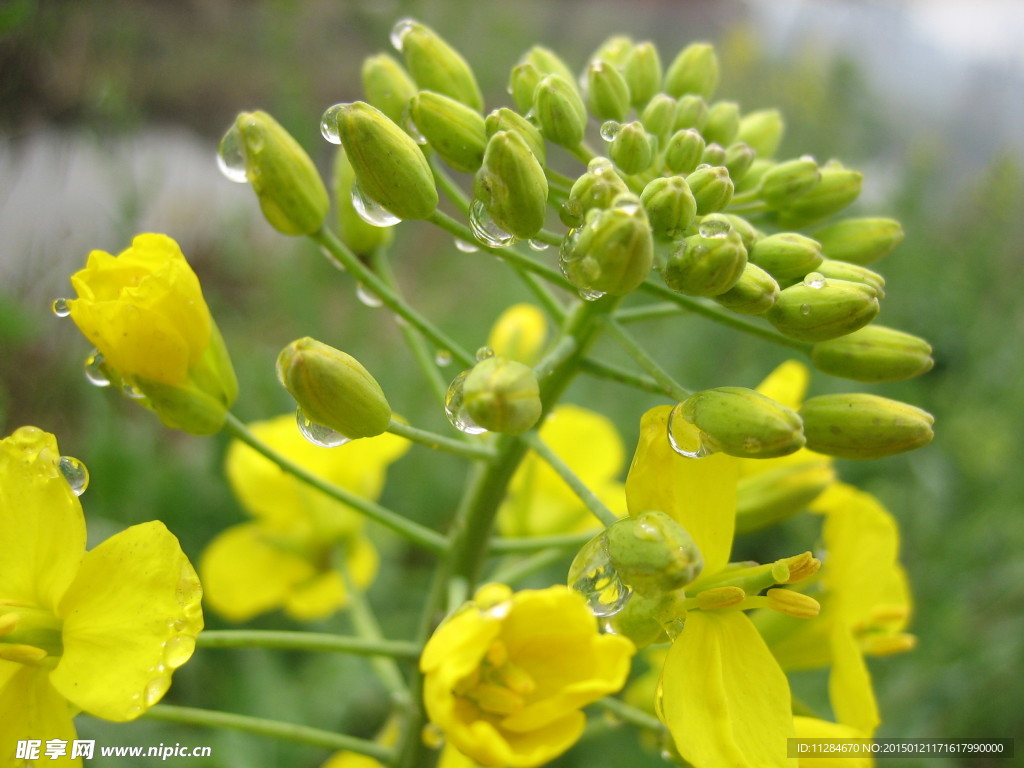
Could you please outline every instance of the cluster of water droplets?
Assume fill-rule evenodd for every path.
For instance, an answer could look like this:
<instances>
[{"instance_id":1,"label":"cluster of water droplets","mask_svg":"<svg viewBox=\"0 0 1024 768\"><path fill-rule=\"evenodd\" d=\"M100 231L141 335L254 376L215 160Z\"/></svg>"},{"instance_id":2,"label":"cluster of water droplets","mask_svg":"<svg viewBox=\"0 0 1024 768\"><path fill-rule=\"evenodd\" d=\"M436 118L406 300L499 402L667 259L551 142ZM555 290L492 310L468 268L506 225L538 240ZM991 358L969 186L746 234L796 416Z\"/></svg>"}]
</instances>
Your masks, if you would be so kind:
<instances>
[{"instance_id":1,"label":"cluster of water droplets","mask_svg":"<svg viewBox=\"0 0 1024 768\"><path fill-rule=\"evenodd\" d=\"M487 210L486 204L481 199L475 199L470 203L469 214L469 224L474 236L479 242L494 248L503 248L511 245L517 240L512 234L502 228L493 218Z\"/></svg>"},{"instance_id":2,"label":"cluster of water droplets","mask_svg":"<svg viewBox=\"0 0 1024 768\"><path fill-rule=\"evenodd\" d=\"M607 546L607 533L602 533L586 544L575 557L570 567L568 581L570 588L580 593L587 601L590 611L599 618L607 618L615 615L623 610L632 594L631 589L623 583L611 560Z\"/></svg>"},{"instance_id":3,"label":"cluster of water droplets","mask_svg":"<svg viewBox=\"0 0 1024 768\"><path fill-rule=\"evenodd\" d=\"M296 409L296 422L300 433L306 440L315 445L328 448L339 446L351 441L348 437L328 427L313 421L307 417L300 407Z\"/></svg>"},{"instance_id":4,"label":"cluster of water droplets","mask_svg":"<svg viewBox=\"0 0 1024 768\"><path fill-rule=\"evenodd\" d=\"M470 415L464 403L464 389L465 381L472 369L468 369L458 374L449 386L446 392L444 409L448 421L457 429L465 434L476 435L489 431L476 423ZM488 347L480 347L475 354L478 362L493 356L494 352ZM446 350L438 350L437 364L442 366L441 355L444 354L444 366L451 361L451 353Z\"/></svg>"},{"instance_id":5,"label":"cluster of water droplets","mask_svg":"<svg viewBox=\"0 0 1024 768\"><path fill-rule=\"evenodd\" d=\"M670 412L667 421L667 439L672 449L678 454L687 458L701 458L713 454L715 450L707 445L702 432L683 413L682 404L677 404Z\"/></svg>"}]
</instances>

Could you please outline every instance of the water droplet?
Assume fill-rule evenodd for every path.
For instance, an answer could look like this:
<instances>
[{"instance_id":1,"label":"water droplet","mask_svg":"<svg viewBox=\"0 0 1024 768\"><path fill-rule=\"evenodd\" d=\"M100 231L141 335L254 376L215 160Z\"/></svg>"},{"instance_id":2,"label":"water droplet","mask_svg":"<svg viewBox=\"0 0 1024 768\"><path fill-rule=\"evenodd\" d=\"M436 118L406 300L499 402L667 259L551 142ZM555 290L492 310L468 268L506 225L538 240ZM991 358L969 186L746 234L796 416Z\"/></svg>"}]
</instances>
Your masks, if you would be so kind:
<instances>
[{"instance_id":1,"label":"water droplet","mask_svg":"<svg viewBox=\"0 0 1024 768\"><path fill-rule=\"evenodd\" d=\"M68 300L65 298L58 298L52 302L51 308L54 315L60 318L66 317L70 315L70 308L68 304Z\"/></svg>"},{"instance_id":2,"label":"water droplet","mask_svg":"<svg viewBox=\"0 0 1024 768\"><path fill-rule=\"evenodd\" d=\"M537 239L531 239L527 241L529 246L533 251L539 252L543 252L549 249L549 244L541 241Z\"/></svg>"},{"instance_id":3,"label":"water droplet","mask_svg":"<svg viewBox=\"0 0 1024 768\"><path fill-rule=\"evenodd\" d=\"M757 454L762 448L762 441L758 438L754 436L746 436L742 442L742 446L745 451L751 454Z\"/></svg>"},{"instance_id":4,"label":"water droplet","mask_svg":"<svg viewBox=\"0 0 1024 768\"><path fill-rule=\"evenodd\" d=\"M152 679L146 686L143 696L147 706L153 706L160 700L170 687L171 679L169 675L164 674Z\"/></svg>"},{"instance_id":5,"label":"water droplet","mask_svg":"<svg viewBox=\"0 0 1024 768\"><path fill-rule=\"evenodd\" d=\"M404 123L406 132L418 145L427 145L429 142L426 136L422 133L412 117L406 109Z\"/></svg>"},{"instance_id":6,"label":"water droplet","mask_svg":"<svg viewBox=\"0 0 1024 768\"><path fill-rule=\"evenodd\" d=\"M515 240L514 236L500 227L489 214L483 201L476 199L471 204L469 214L469 223L475 237L481 242L491 247L500 248L512 245Z\"/></svg>"},{"instance_id":7,"label":"water droplet","mask_svg":"<svg viewBox=\"0 0 1024 768\"><path fill-rule=\"evenodd\" d=\"M122 393L127 397L134 400L142 400L146 398L145 393L134 384L128 381L124 381L121 386Z\"/></svg>"},{"instance_id":8,"label":"water droplet","mask_svg":"<svg viewBox=\"0 0 1024 768\"><path fill-rule=\"evenodd\" d=\"M445 740L444 735L440 728L433 723L429 723L421 729L421 736L422 742L428 749L435 750L439 750L444 746Z\"/></svg>"},{"instance_id":9,"label":"water droplet","mask_svg":"<svg viewBox=\"0 0 1024 768\"><path fill-rule=\"evenodd\" d=\"M695 171L699 171L711 168L712 167L709 163L703 162L698 164L694 170Z\"/></svg>"},{"instance_id":10,"label":"water droplet","mask_svg":"<svg viewBox=\"0 0 1024 768\"><path fill-rule=\"evenodd\" d=\"M440 367L445 367L451 364L452 360L452 353L446 349L438 349L435 354L435 363Z\"/></svg>"},{"instance_id":11,"label":"water droplet","mask_svg":"<svg viewBox=\"0 0 1024 768\"><path fill-rule=\"evenodd\" d=\"M455 247L460 251L464 253L474 253L479 251L478 246L473 243L457 238L454 241Z\"/></svg>"},{"instance_id":12,"label":"water droplet","mask_svg":"<svg viewBox=\"0 0 1024 768\"><path fill-rule=\"evenodd\" d=\"M807 303L802 303L799 309L801 315L805 316L809 315L811 311L811 306Z\"/></svg>"},{"instance_id":13,"label":"water droplet","mask_svg":"<svg viewBox=\"0 0 1024 768\"><path fill-rule=\"evenodd\" d=\"M321 447L335 447L348 443L351 439L330 428L312 421L306 417L300 407L296 409L296 422L300 432L309 442Z\"/></svg>"},{"instance_id":14,"label":"water droplet","mask_svg":"<svg viewBox=\"0 0 1024 768\"><path fill-rule=\"evenodd\" d=\"M732 228L730 223L727 219L709 216L702 220L698 226L699 235L704 238L726 238L729 234Z\"/></svg>"},{"instance_id":15,"label":"water droplet","mask_svg":"<svg viewBox=\"0 0 1024 768\"><path fill-rule=\"evenodd\" d=\"M481 434L487 431L473 420L464 406L463 393L464 383L469 371L462 372L453 380L448 389L445 398L445 413L450 423L458 430L471 435Z\"/></svg>"},{"instance_id":16,"label":"water droplet","mask_svg":"<svg viewBox=\"0 0 1024 768\"><path fill-rule=\"evenodd\" d=\"M591 159L588 163L588 172L598 176L615 173L614 167L611 161L607 157L599 156Z\"/></svg>"},{"instance_id":17,"label":"water droplet","mask_svg":"<svg viewBox=\"0 0 1024 768\"><path fill-rule=\"evenodd\" d=\"M493 349L487 346L480 346L476 351L475 355L475 359L479 362L489 358L494 357L495 354Z\"/></svg>"},{"instance_id":18,"label":"water droplet","mask_svg":"<svg viewBox=\"0 0 1024 768\"><path fill-rule=\"evenodd\" d=\"M244 183L248 181L246 173L246 159L244 146L240 132L237 127L233 125L222 138L218 147L217 162L219 170L229 180L236 183Z\"/></svg>"},{"instance_id":19,"label":"water droplet","mask_svg":"<svg viewBox=\"0 0 1024 768\"><path fill-rule=\"evenodd\" d=\"M803 284L808 287L814 289L822 289L826 284L826 280L825 276L818 272L809 272L803 280Z\"/></svg>"},{"instance_id":20,"label":"water droplet","mask_svg":"<svg viewBox=\"0 0 1024 768\"><path fill-rule=\"evenodd\" d=\"M360 282L356 286L356 295L359 301L366 306L372 308L376 308L382 306L383 302L379 295L378 295Z\"/></svg>"},{"instance_id":21,"label":"water droplet","mask_svg":"<svg viewBox=\"0 0 1024 768\"><path fill-rule=\"evenodd\" d=\"M700 430L682 414L681 404L674 407L670 413L667 423L667 438L673 450L677 453L688 458L702 458L715 452L704 443Z\"/></svg>"},{"instance_id":22,"label":"water droplet","mask_svg":"<svg viewBox=\"0 0 1024 768\"><path fill-rule=\"evenodd\" d=\"M390 36L390 41L392 45L398 52L402 52L405 38L418 24L412 18L404 18L396 22L391 31Z\"/></svg>"},{"instance_id":23,"label":"water droplet","mask_svg":"<svg viewBox=\"0 0 1024 768\"><path fill-rule=\"evenodd\" d=\"M600 136L604 141L609 142L613 141L620 131L622 126L619 122L612 120L608 120L601 125L600 130Z\"/></svg>"},{"instance_id":24,"label":"water droplet","mask_svg":"<svg viewBox=\"0 0 1024 768\"><path fill-rule=\"evenodd\" d=\"M338 103L327 108L321 116L320 125L320 130L323 137L330 143L337 145L341 145L341 140L337 125L339 114L350 105L346 103Z\"/></svg>"},{"instance_id":25,"label":"water droplet","mask_svg":"<svg viewBox=\"0 0 1024 768\"><path fill-rule=\"evenodd\" d=\"M640 200L636 196L629 194L624 194L617 197L613 202L613 208L623 212L630 216L634 216L639 214L642 208Z\"/></svg>"},{"instance_id":26,"label":"water droplet","mask_svg":"<svg viewBox=\"0 0 1024 768\"><path fill-rule=\"evenodd\" d=\"M105 387L110 385L111 381L106 368L104 357L97 350L84 361L84 373L88 382L94 386L101 387Z\"/></svg>"},{"instance_id":27,"label":"water droplet","mask_svg":"<svg viewBox=\"0 0 1024 768\"><path fill-rule=\"evenodd\" d=\"M607 549L607 533L602 533L586 544L579 552L570 566L568 578L569 586L583 595L587 600L590 610L595 616L604 617L612 616L620 612L625 606L631 594L631 590L622 582L612 564Z\"/></svg>"},{"instance_id":28,"label":"water droplet","mask_svg":"<svg viewBox=\"0 0 1024 768\"><path fill-rule=\"evenodd\" d=\"M579 296L586 301L595 301L606 295L606 292L596 290L582 289L578 289Z\"/></svg>"},{"instance_id":29,"label":"water droplet","mask_svg":"<svg viewBox=\"0 0 1024 768\"><path fill-rule=\"evenodd\" d=\"M57 465L60 472L76 496L81 496L87 488L89 483L89 474L87 469L84 464L76 458L68 456L61 456L58 460Z\"/></svg>"},{"instance_id":30,"label":"water droplet","mask_svg":"<svg viewBox=\"0 0 1024 768\"><path fill-rule=\"evenodd\" d=\"M196 644L194 638L184 635L180 635L170 638L164 645L164 662L169 668L174 669L179 667L189 660L194 651Z\"/></svg>"},{"instance_id":31,"label":"water droplet","mask_svg":"<svg viewBox=\"0 0 1024 768\"><path fill-rule=\"evenodd\" d=\"M379 227L389 227L399 223L401 219L393 214L384 207L366 195L357 181L353 185L351 191L351 202L358 215L369 224Z\"/></svg>"},{"instance_id":32,"label":"water droplet","mask_svg":"<svg viewBox=\"0 0 1024 768\"><path fill-rule=\"evenodd\" d=\"M577 197L571 197L561 204L560 217L567 226L580 226L583 222L583 202Z\"/></svg>"}]
</instances>

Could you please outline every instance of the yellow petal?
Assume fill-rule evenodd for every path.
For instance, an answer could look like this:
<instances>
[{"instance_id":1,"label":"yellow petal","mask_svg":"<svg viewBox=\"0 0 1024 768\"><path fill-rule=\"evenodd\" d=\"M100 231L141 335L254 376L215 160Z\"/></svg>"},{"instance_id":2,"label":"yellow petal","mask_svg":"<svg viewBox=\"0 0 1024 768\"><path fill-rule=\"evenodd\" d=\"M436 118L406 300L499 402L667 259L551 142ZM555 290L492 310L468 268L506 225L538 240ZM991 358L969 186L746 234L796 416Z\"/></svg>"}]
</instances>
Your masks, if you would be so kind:
<instances>
[{"instance_id":1,"label":"yellow petal","mask_svg":"<svg viewBox=\"0 0 1024 768\"><path fill-rule=\"evenodd\" d=\"M77 736L72 720L72 712L67 701L51 686L45 669L0 660L0 767L11 768L22 765L14 757L18 740L41 740L40 758L35 765L81 766L81 758L69 759L71 743ZM67 754L54 760L45 756L45 742L53 739L67 741Z\"/></svg>"},{"instance_id":2,"label":"yellow petal","mask_svg":"<svg viewBox=\"0 0 1024 768\"><path fill-rule=\"evenodd\" d=\"M329 571L318 575L309 581L297 584L286 600L285 610L293 618L300 621L307 621L327 617L348 603L348 594L341 574L336 571ZM356 585L360 587L367 587L376 576L379 560L376 549L367 537L358 535L351 538L347 547L348 568Z\"/></svg>"},{"instance_id":3,"label":"yellow petal","mask_svg":"<svg viewBox=\"0 0 1024 768\"><path fill-rule=\"evenodd\" d=\"M86 533L81 504L55 466L60 456L55 437L34 427L22 427L0 443L0 552L3 556L0 571L0 600L32 606L55 612L61 598L74 577L85 550Z\"/></svg>"},{"instance_id":4,"label":"yellow petal","mask_svg":"<svg viewBox=\"0 0 1024 768\"><path fill-rule=\"evenodd\" d=\"M690 611L684 630L669 650L662 677L662 716L672 735L679 753L696 768L718 768L722 766L769 768L776 766L795 767L795 760L787 758L787 739L793 736L790 693L787 680L750 620L740 611Z\"/></svg>"},{"instance_id":5,"label":"yellow petal","mask_svg":"<svg viewBox=\"0 0 1024 768\"><path fill-rule=\"evenodd\" d=\"M868 669L863 656L849 628L841 624L836 624L832 631L831 642L833 660L829 678L829 697L837 721L858 731L865 737L871 737L881 721Z\"/></svg>"},{"instance_id":6,"label":"yellow petal","mask_svg":"<svg viewBox=\"0 0 1024 768\"><path fill-rule=\"evenodd\" d=\"M803 364L793 359L782 364L772 371L756 388L757 392L793 410L798 410L804 397L809 382L810 374L809 369Z\"/></svg>"},{"instance_id":7,"label":"yellow petal","mask_svg":"<svg viewBox=\"0 0 1024 768\"><path fill-rule=\"evenodd\" d=\"M626 483L627 504L631 515L650 510L659 510L671 516L691 534L704 559L704 574L714 574L728 563L734 532L739 459L719 454L697 459L683 457L672 450L667 437L667 422L671 407L659 406L645 413L642 419L639 440Z\"/></svg>"},{"instance_id":8,"label":"yellow petal","mask_svg":"<svg viewBox=\"0 0 1024 768\"><path fill-rule=\"evenodd\" d=\"M64 653L50 680L61 694L85 711L102 718L119 721L133 719L160 699L169 685L171 672L191 657L196 636L203 627L200 582L176 539L160 521L135 525L119 533L85 554L79 572L59 605L59 616L64 619Z\"/></svg>"},{"instance_id":9,"label":"yellow petal","mask_svg":"<svg viewBox=\"0 0 1024 768\"><path fill-rule=\"evenodd\" d=\"M440 759L438 764L438 768L477 768L478 764L470 758L464 755L455 748L448 744L446 744L442 751Z\"/></svg>"},{"instance_id":10,"label":"yellow petal","mask_svg":"<svg viewBox=\"0 0 1024 768\"><path fill-rule=\"evenodd\" d=\"M864 734L848 726L819 719L796 716L794 722L797 738L804 739L837 739L866 738ZM820 756L811 756L808 752L808 756L800 757L798 763L799 768L872 768L876 763L870 755L866 755L831 757L826 755Z\"/></svg>"}]
</instances>

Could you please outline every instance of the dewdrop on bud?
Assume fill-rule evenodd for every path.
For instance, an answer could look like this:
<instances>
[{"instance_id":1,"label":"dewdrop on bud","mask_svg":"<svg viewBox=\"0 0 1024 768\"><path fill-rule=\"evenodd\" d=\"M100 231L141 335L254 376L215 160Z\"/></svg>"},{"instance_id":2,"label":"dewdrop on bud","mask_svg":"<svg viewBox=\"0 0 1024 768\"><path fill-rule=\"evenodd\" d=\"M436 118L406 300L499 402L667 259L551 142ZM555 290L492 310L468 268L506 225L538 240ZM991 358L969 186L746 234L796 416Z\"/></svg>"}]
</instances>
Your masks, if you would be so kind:
<instances>
[{"instance_id":1,"label":"dewdrop on bud","mask_svg":"<svg viewBox=\"0 0 1024 768\"><path fill-rule=\"evenodd\" d=\"M570 81L556 75L548 75L540 81L534 94L534 113L544 136L553 143L570 148L576 148L583 139L587 122L586 109L577 91Z\"/></svg>"},{"instance_id":2,"label":"dewdrop on bud","mask_svg":"<svg viewBox=\"0 0 1024 768\"><path fill-rule=\"evenodd\" d=\"M409 102L409 116L428 143L454 170L467 173L475 172L481 165L487 141L484 118L476 111L449 97L429 91L421 91Z\"/></svg>"},{"instance_id":3,"label":"dewdrop on bud","mask_svg":"<svg viewBox=\"0 0 1024 768\"><path fill-rule=\"evenodd\" d=\"M834 339L862 328L873 320L879 312L879 304L875 291L865 284L839 280L827 280L820 276L812 275L810 280L805 280L781 291L774 305L765 313L765 317L784 335L801 341L818 342Z\"/></svg>"},{"instance_id":4,"label":"dewdrop on bud","mask_svg":"<svg viewBox=\"0 0 1024 768\"><path fill-rule=\"evenodd\" d=\"M642 123L637 120L623 125L619 128L611 142L609 149L609 155L615 165L628 175L640 173L649 167L653 159L654 152L651 140Z\"/></svg>"},{"instance_id":5,"label":"dewdrop on bud","mask_svg":"<svg viewBox=\"0 0 1024 768\"><path fill-rule=\"evenodd\" d=\"M481 201L488 214L500 228L519 238L528 238L540 231L545 221L548 187L544 169L519 133L512 131L499 131L488 139L482 166L474 178L474 192L477 200Z\"/></svg>"},{"instance_id":6,"label":"dewdrop on bud","mask_svg":"<svg viewBox=\"0 0 1024 768\"><path fill-rule=\"evenodd\" d=\"M813 236L821 243L824 254L829 258L861 265L871 264L887 255L899 245L905 237L899 221L885 218L855 218L838 221L814 232Z\"/></svg>"},{"instance_id":7,"label":"dewdrop on bud","mask_svg":"<svg viewBox=\"0 0 1024 768\"><path fill-rule=\"evenodd\" d=\"M623 179L617 174L609 161L604 158L595 158L588 166L588 170L575 181L572 187L566 204L561 211L563 223L571 227L578 227L583 223L588 212L595 209L603 210L611 207L613 202L622 195L630 193Z\"/></svg>"},{"instance_id":8,"label":"dewdrop on bud","mask_svg":"<svg viewBox=\"0 0 1024 768\"><path fill-rule=\"evenodd\" d=\"M591 296L606 294L622 296L636 289L647 278L653 263L653 242L651 230L639 199L622 194L611 207L592 214L581 228L569 230L563 242L560 252L560 265L565 276L577 289Z\"/></svg>"},{"instance_id":9,"label":"dewdrop on bud","mask_svg":"<svg viewBox=\"0 0 1024 768\"><path fill-rule=\"evenodd\" d=\"M662 278L671 290L693 296L716 296L730 290L741 277L747 262L747 254L739 234L734 231L726 217L719 214L712 214L703 218L698 226L698 234L685 238L669 256L661 269Z\"/></svg>"},{"instance_id":10,"label":"dewdrop on bud","mask_svg":"<svg viewBox=\"0 0 1024 768\"><path fill-rule=\"evenodd\" d=\"M824 454L846 459L876 459L915 449L928 444L933 438L934 417L926 411L898 401L863 393L820 395L805 401L799 412L804 422L808 448Z\"/></svg>"},{"instance_id":11,"label":"dewdrop on bud","mask_svg":"<svg viewBox=\"0 0 1024 768\"><path fill-rule=\"evenodd\" d=\"M934 365L931 346L924 339L893 329L873 324L839 338L815 344L811 356L815 367L828 374L864 382L899 381L915 377L929 371Z\"/></svg>"},{"instance_id":12,"label":"dewdrop on bud","mask_svg":"<svg viewBox=\"0 0 1024 768\"><path fill-rule=\"evenodd\" d=\"M709 449L740 457L764 459L788 455L802 448L806 442L800 417L791 409L753 390L739 387L722 387L698 392L680 403L680 415L700 430L702 443Z\"/></svg>"},{"instance_id":13,"label":"dewdrop on bud","mask_svg":"<svg viewBox=\"0 0 1024 768\"><path fill-rule=\"evenodd\" d=\"M361 74L366 101L377 108L395 123L401 125L405 117L406 110L410 100L416 95L418 88L403 66L389 55L384 53L364 59Z\"/></svg>"},{"instance_id":14,"label":"dewdrop on bud","mask_svg":"<svg viewBox=\"0 0 1024 768\"><path fill-rule=\"evenodd\" d=\"M693 43L682 50L670 64L665 74L664 90L675 98L686 94L695 94L708 99L714 92L719 81L719 64L713 46L707 43Z\"/></svg>"},{"instance_id":15,"label":"dewdrop on bud","mask_svg":"<svg viewBox=\"0 0 1024 768\"><path fill-rule=\"evenodd\" d=\"M452 98L477 111L483 109L483 99L472 70L463 57L429 27L409 19L397 22L392 38L403 55L409 72L420 89L433 91Z\"/></svg>"},{"instance_id":16,"label":"dewdrop on bud","mask_svg":"<svg viewBox=\"0 0 1024 768\"><path fill-rule=\"evenodd\" d=\"M343 243L356 254L365 256L390 243L393 237L393 229L370 224L358 213L352 202L352 191L355 180L355 174L343 147L338 147L334 165L333 186L337 210L338 234Z\"/></svg>"},{"instance_id":17,"label":"dewdrop on bud","mask_svg":"<svg viewBox=\"0 0 1024 768\"><path fill-rule=\"evenodd\" d=\"M532 369L521 363L497 355L481 360L470 370L463 383L463 405L474 422L488 431L510 434L521 434L532 428L540 418L542 410L537 379Z\"/></svg>"},{"instance_id":18,"label":"dewdrop on bud","mask_svg":"<svg viewBox=\"0 0 1024 768\"><path fill-rule=\"evenodd\" d=\"M689 533L664 512L651 510L627 517L611 525L605 533L606 539L605 545L611 564L624 584L638 594L652 596L676 590L694 581L703 568L702 556Z\"/></svg>"},{"instance_id":19,"label":"dewdrop on bud","mask_svg":"<svg viewBox=\"0 0 1024 768\"><path fill-rule=\"evenodd\" d=\"M883 299L885 295L885 280L883 276L865 267L859 265L826 258L815 268L816 272L828 279L836 279L862 283L874 289L879 299Z\"/></svg>"}]
</instances>

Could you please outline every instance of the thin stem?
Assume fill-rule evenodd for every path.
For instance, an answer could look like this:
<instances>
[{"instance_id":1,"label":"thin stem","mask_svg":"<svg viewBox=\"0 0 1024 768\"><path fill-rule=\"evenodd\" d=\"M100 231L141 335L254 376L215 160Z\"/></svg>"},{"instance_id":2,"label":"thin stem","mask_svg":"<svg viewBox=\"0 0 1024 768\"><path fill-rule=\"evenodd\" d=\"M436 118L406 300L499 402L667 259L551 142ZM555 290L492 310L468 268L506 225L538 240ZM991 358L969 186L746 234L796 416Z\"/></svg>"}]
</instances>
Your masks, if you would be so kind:
<instances>
[{"instance_id":1,"label":"thin stem","mask_svg":"<svg viewBox=\"0 0 1024 768\"><path fill-rule=\"evenodd\" d=\"M409 540L436 554L445 553L448 548L448 543L444 536L373 502L359 496L346 489L329 483L293 461L260 440L233 414L227 413L225 429L231 436L246 444L290 474L334 499L343 503Z\"/></svg>"},{"instance_id":2,"label":"thin stem","mask_svg":"<svg viewBox=\"0 0 1024 768\"><path fill-rule=\"evenodd\" d=\"M566 192L570 191L572 186L575 184L575 180L568 176L552 168L545 167L545 172L549 185L556 187L563 188Z\"/></svg>"},{"instance_id":3,"label":"thin stem","mask_svg":"<svg viewBox=\"0 0 1024 768\"><path fill-rule=\"evenodd\" d=\"M524 270L516 270L520 277L528 288L550 316L559 324L565 319L566 310L549 289L537 276Z\"/></svg>"},{"instance_id":4,"label":"thin stem","mask_svg":"<svg viewBox=\"0 0 1024 768\"><path fill-rule=\"evenodd\" d=\"M296 724L232 713L171 705L163 704L150 708L145 715L149 719L215 728L223 728L256 734L326 749L352 751L382 761L389 761L394 753L392 749L372 741Z\"/></svg>"},{"instance_id":5,"label":"thin stem","mask_svg":"<svg viewBox=\"0 0 1024 768\"><path fill-rule=\"evenodd\" d=\"M567 148L571 155L586 165L597 156L592 147L584 140L575 148Z\"/></svg>"},{"instance_id":6,"label":"thin stem","mask_svg":"<svg viewBox=\"0 0 1024 768\"><path fill-rule=\"evenodd\" d=\"M657 394L664 394L663 388L652 378L634 373L624 368L591 358L587 358L581 362L581 370L591 375L613 381L645 391Z\"/></svg>"},{"instance_id":7,"label":"thin stem","mask_svg":"<svg viewBox=\"0 0 1024 768\"><path fill-rule=\"evenodd\" d=\"M555 563L566 558L568 552L564 549L554 548L539 551L529 556L501 566L492 573L489 580L509 585L513 585L538 571L542 570Z\"/></svg>"},{"instance_id":8,"label":"thin stem","mask_svg":"<svg viewBox=\"0 0 1024 768\"><path fill-rule=\"evenodd\" d=\"M590 511L607 527L618 521L618 517L587 487L564 461L556 454L534 433L528 433L524 437L530 446L561 478L573 491Z\"/></svg>"},{"instance_id":9,"label":"thin stem","mask_svg":"<svg viewBox=\"0 0 1024 768\"><path fill-rule=\"evenodd\" d=\"M607 331L634 360L644 370L657 382L664 392L677 401L681 401L690 396L691 392L676 382L636 341L627 331L609 318L605 318L604 326Z\"/></svg>"},{"instance_id":10,"label":"thin stem","mask_svg":"<svg viewBox=\"0 0 1024 768\"><path fill-rule=\"evenodd\" d=\"M464 214L468 213L470 205L469 198L462 189L439 163L437 156L433 154L429 159L429 163L439 190L449 198Z\"/></svg>"},{"instance_id":11,"label":"thin stem","mask_svg":"<svg viewBox=\"0 0 1024 768\"><path fill-rule=\"evenodd\" d=\"M544 549L577 549L590 540L595 535L594 531L587 533L529 537L505 537L493 539L490 546L490 552L495 554L502 553L531 552Z\"/></svg>"},{"instance_id":12,"label":"thin stem","mask_svg":"<svg viewBox=\"0 0 1024 768\"><path fill-rule=\"evenodd\" d=\"M543 229L534 236L533 239L547 244L551 246L561 246L563 240L563 236L549 230Z\"/></svg>"},{"instance_id":13,"label":"thin stem","mask_svg":"<svg viewBox=\"0 0 1024 768\"><path fill-rule=\"evenodd\" d=\"M621 309L614 314L615 321L621 324L625 324L680 315L684 311L678 304L666 303L649 304L631 308Z\"/></svg>"},{"instance_id":14,"label":"thin stem","mask_svg":"<svg viewBox=\"0 0 1024 768\"><path fill-rule=\"evenodd\" d=\"M606 697L595 702L600 706L620 719L644 729L661 733L665 730L664 724L656 717L613 697Z\"/></svg>"},{"instance_id":15,"label":"thin stem","mask_svg":"<svg viewBox=\"0 0 1024 768\"><path fill-rule=\"evenodd\" d=\"M422 649L417 644L407 641L364 638L313 632L258 630L206 630L197 637L197 648L257 648L350 654L372 656L386 656L398 658L418 658Z\"/></svg>"},{"instance_id":16,"label":"thin stem","mask_svg":"<svg viewBox=\"0 0 1024 768\"><path fill-rule=\"evenodd\" d=\"M468 459L490 461L494 459L496 455L494 449L484 444L466 442L425 430L419 429L392 419L387 429L390 433L427 446L432 449L457 455Z\"/></svg>"}]
</instances>

